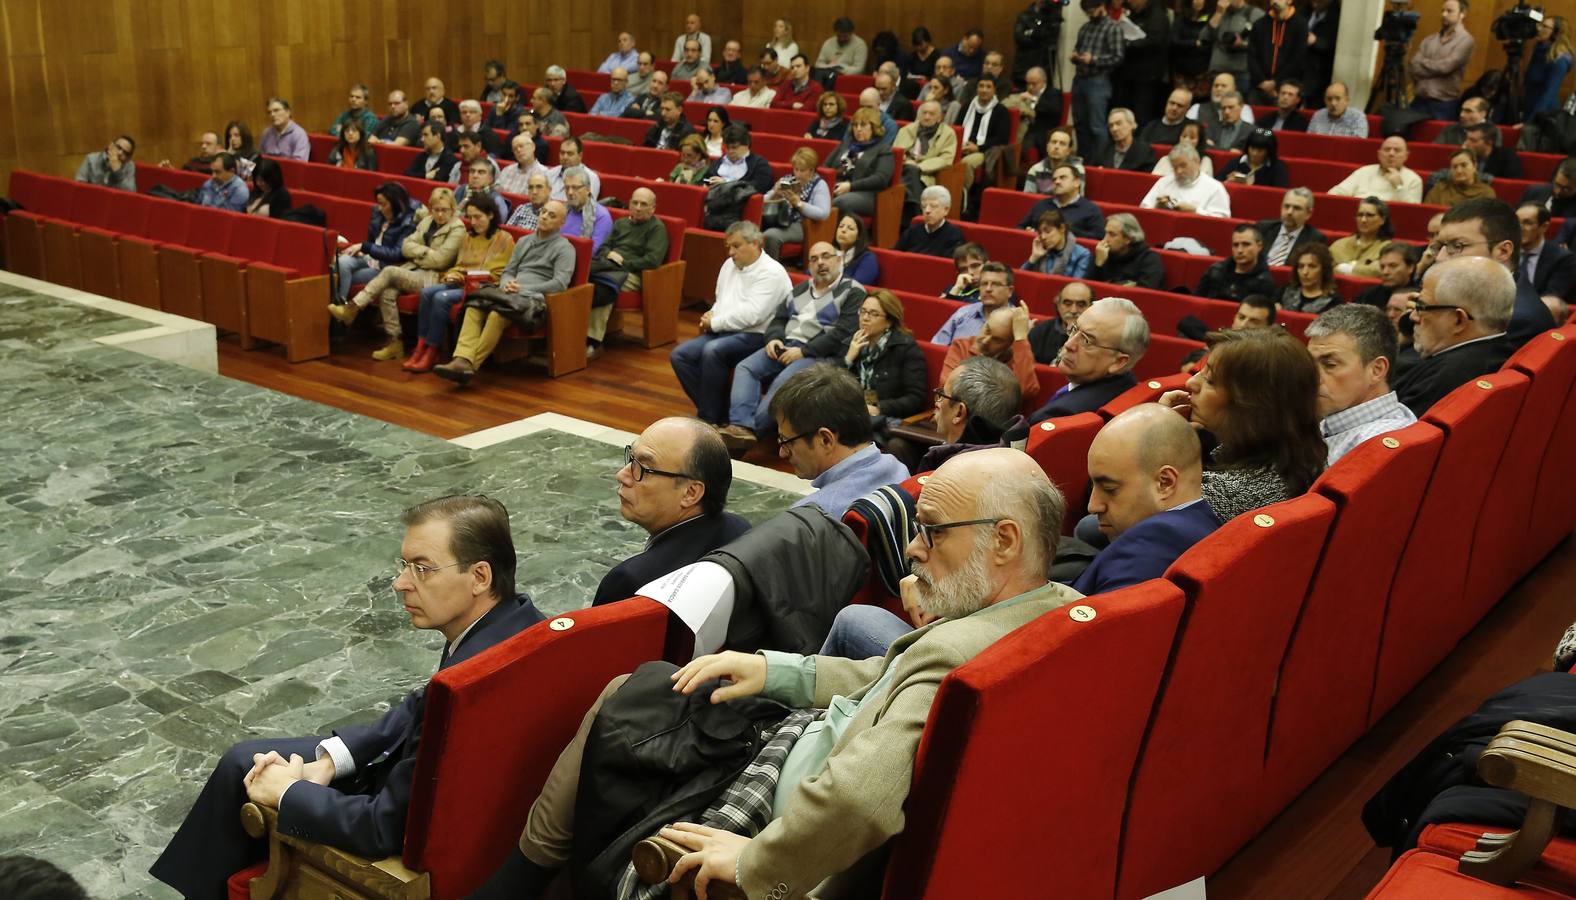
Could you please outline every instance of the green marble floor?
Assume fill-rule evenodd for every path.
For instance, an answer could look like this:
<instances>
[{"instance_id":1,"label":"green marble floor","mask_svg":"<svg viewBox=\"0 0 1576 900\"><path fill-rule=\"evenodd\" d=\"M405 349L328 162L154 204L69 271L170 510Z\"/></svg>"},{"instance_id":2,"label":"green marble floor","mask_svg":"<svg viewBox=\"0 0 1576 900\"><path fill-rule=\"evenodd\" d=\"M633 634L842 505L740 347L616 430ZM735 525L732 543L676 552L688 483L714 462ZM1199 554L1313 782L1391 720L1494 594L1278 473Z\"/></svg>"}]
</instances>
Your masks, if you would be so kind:
<instances>
[{"instance_id":1,"label":"green marble floor","mask_svg":"<svg viewBox=\"0 0 1576 900\"><path fill-rule=\"evenodd\" d=\"M91 342L91 338L143 327L131 320L0 284L0 398L4 398L0 474L0 853L38 854L70 870L98 898L173 896L145 874L223 748L247 737L322 733L339 722L364 720L431 674L442 640L436 633L414 631L388 583L401 536L398 511L418 499L456 491L484 491L509 505L521 560L519 582L548 614L584 606L605 569L638 549L645 535L619 518L612 482L621 448L558 432L543 432L477 451L369 419ZM790 495L735 480L730 506L756 521L788 505Z\"/></svg>"}]
</instances>

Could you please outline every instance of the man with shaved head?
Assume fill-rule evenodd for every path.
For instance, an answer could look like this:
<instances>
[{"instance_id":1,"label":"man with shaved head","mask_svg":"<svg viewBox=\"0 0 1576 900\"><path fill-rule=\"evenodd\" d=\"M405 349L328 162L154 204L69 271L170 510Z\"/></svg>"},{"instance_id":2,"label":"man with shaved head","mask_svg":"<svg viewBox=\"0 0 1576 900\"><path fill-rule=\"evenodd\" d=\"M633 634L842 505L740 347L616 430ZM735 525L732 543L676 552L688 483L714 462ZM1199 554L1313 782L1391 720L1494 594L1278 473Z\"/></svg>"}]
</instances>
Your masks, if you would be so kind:
<instances>
[{"instance_id":1,"label":"man with shaved head","mask_svg":"<svg viewBox=\"0 0 1576 900\"><path fill-rule=\"evenodd\" d=\"M731 481L731 459L722 441L710 426L694 418L668 417L650 424L625 451L623 464L616 474L620 516L645 530L649 536L642 551L613 567L599 584L592 605L603 605L633 596L643 585L699 560L708 553L746 533L750 526L744 518L724 510Z\"/></svg>"},{"instance_id":2,"label":"man with shaved head","mask_svg":"<svg viewBox=\"0 0 1576 900\"><path fill-rule=\"evenodd\" d=\"M1110 541L1072 586L1088 596L1160 577L1177 557L1219 527L1220 520L1201 496L1202 465L1199 439L1195 430L1181 417L1163 415L1170 410L1155 403L1138 405L1114 417L1096 436L1087 456L1091 490L1088 508L1102 535Z\"/></svg>"},{"instance_id":3,"label":"man with shaved head","mask_svg":"<svg viewBox=\"0 0 1576 900\"><path fill-rule=\"evenodd\" d=\"M598 355L614 305L620 292L639 290L644 272L661 266L668 256L669 238L666 226L655 216L657 200L654 192L641 186L631 193L628 215L614 222L610 235L595 252L589 271L589 280L595 287L588 336L593 356Z\"/></svg>"},{"instance_id":4,"label":"man with shaved head","mask_svg":"<svg viewBox=\"0 0 1576 900\"><path fill-rule=\"evenodd\" d=\"M915 505L918 532L905 549L913 571L902 583L905 607L920 627L896 638L886 655L857 659L764 651L751 654L731 652L703 656L676 670L643 668L632 676L615 679L602 694L551 771L530 810L518 846L474 897L536 898L569 859L579 821L574 815L584 753L603 703L623 688L656 678L684 695L710 692L701 708L757 695L793 710L830 707L821 726L839 740L799 740L788 753L770 808L780 812L752 838L680 821L659 834L683 855L674 875L696 870L697 889L735 883L746 896L802 896L830 877L829 888L851 888L865 860L903 830L916 753L935 694L944 677L1025 623L1081 598L1073 589L1046 580L1059 539L1065 500L1036 463L1021 451L999 448L964 454L948 461L928 478Z\"/></svg>"}]
</instances>

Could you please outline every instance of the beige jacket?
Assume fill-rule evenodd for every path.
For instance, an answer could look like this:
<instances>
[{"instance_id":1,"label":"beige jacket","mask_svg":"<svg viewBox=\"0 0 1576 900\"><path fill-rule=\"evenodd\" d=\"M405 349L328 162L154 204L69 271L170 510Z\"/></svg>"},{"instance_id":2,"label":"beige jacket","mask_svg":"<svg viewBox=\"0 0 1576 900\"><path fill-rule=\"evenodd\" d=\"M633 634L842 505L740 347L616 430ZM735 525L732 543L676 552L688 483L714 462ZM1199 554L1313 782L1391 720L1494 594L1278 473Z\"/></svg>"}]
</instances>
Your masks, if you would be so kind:
<instances>
[{"instance_id":1,"label":"beige jacket","mask_svg":"<svg viewBox=\"0 0 1576 900\"><path fill-rule=\"evenodd\" d=\"M918 122L912 122L899 129L893 143L894 149L903 149L905 166L911 162L916 163L923 174L932 175L954 164L957 159L957 138L956 133L951 126L944 123L939 124L936 134L931 141L924 156L914 156L910 151L917 141Z\"/></svg>"},{"instance_id":2,"label":"beige jacket","mask_svg":"<svg viewBox=\"0 0 1576 900\"><path fill-rule=\"evenodd\" d=\"M457 216L451 218L449 222L435 229L435 221L429 217L423 218L412 233L402 243L401 250L407 261L406 268L440 271L447 269L455 264L466 230Z\"/></svg>"},{"instance_id":3,"label":"beige jacket","mask_svg":"<svg viewBox=\"0 0 1576 900\"><path fill-rule=\"evenodd\" d=\"M814 673L813 707L827 707L835 694L862 702L859 710L840 738L820 771L796 786L780 818L772 822L742 851L736 877L748 897L775 900L812 896L818 883L849 869L904 829L904 805L911 784L914 760L933 700L943 678L1010 632L1053 609L1082 598L1065 584L1049 583L1010 605L997 604L962 618L935 622L895 640L884 659L853 660L831 657L811 657L804 668ZM902 654L882 694L865 698L865 692L879 679L893 655Z\"/></svg>"}]
</instances>

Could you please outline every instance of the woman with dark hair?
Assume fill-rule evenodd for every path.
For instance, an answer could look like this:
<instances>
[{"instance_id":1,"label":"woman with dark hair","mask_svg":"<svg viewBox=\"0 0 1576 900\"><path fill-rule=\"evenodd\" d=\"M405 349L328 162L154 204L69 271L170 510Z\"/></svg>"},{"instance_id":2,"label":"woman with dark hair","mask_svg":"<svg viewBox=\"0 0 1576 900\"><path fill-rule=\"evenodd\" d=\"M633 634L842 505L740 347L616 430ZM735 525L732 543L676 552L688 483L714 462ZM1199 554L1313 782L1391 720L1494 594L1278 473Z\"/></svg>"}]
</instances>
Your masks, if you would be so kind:
<instances>
[{"instance_id":1,"label":"woman with dark hair","mask_svg":"<svg viewBox=\"0 0 1576 900\"><path fill-rule=\"evenodd\" d=\"M336 145L331 149L327 159L327 164L341 167L372 171L376 169L376 154L359 122L352 120L347 120L342 128Z\"/></svg>"},{"instance_id":2,"label":"woman with dark hair","mask_svg":"<svg viewBox=\"0 0 1576 900\"><path fill-rule=\"evenodd\" d=\"M1037 218L1036 225L1036 234L1031 246L1030 257L1020 266L1022 270L1077 279L1085 277L1093 258L1089 250L1083 247L1069 234L1067 223L1058 209L1048 209Z\"/></svg>"},{"instance_id":3,"label":"woman with dark hair","mask_svg":"<svg viewBox=\"0 0 1576 900\"><path fill-rule=\"evenodd\" d=\"M1286 165L1278 159L1278 140L1274 132L1259 127L1250 133L1245 143L1242 154L1228 162L1221 172L1221 180L1230 183L1284 188L1290 186L1290 177Z\"/></svg>"},{"instance_id":4,"label":"woman with dark hair","mask_svg":"<svg viewBox=\"0 0 1576 900\"><path fill-rule=\"evenodd\" d=\"M403 263L402 243L414 228L412 205L408 194L401 184L390 181L374 190L375 210L369 222L366 241L356 245L342 244L336 259L338 278L336 295L340 303L348 302L353 288L371 281L383 265Z\"/></svg>"},{"instance_id":5,"label":"woman with dark hair","mask_svg":"<svg viewBox=\"0 0 1576 900\"><path fill-rule=\"evenodd\" d=\"M886 135L878 110L862 108L855 112L846 135L839 146L826 160L826 165L838 173L832 203L839 212L873 216L876 210L876 195L891 184L895 165L894 153L890 145L881 140Z\"/></svg>"},{"instance_id":6,"label":"woman with dark hair","mask_svg":"<svg viewBox=\"0 0 1576 900\"><path fill-rule=\"evenodd\" d=\"M1309 242L1294 251L1288 259L1292 269L1291 282L1286 287L1279 301L1281 308L1290 311L1317 314L1341 302L1334 279L1334 263L1328 247L1318 242Z\"/></svg>"},{"instance_id":7,"label":"woman with dark hair","mask_svg":"<svg viewBox=\"0 0 1576 900\"><path fill-rule=\"evenodd\" d=\"M932 80L937 51L928 28L920 25L911 32L911 50L900 57L899 66L909 81L921 83Z\"/></svg>"},{"instance_id":8,"label":"woman with dark hair","mask_svg":"<svg viewBox=\"0 0 1576 900\"><path fill-rule=\"evenodd\" d=\"M869 44L869 51L866 71L873 73L879 70L880 66L889 61L901 66L900 60L903 55L900 49L898 38L895 33L889 30L884 30L875 34Z\"/></svg>"},{"instance_id":9,"label":"woman with dark hair","mask_svg":"<svg viewBox=\"0 0 1576 900\"><path fill-rule=\"evenodd\" d=\"M1200 159L1200 176L1213 177L1213 161L1206 151L1203 125L1194 120L1186 120L1181 127L1177 143L1191 145L1197 152ZM1156 175L1169 176L1174 174L1168 153L1160 157L1153 171Z\"/></svg>"},{"instance_id":10,"label":"woman with dark hair","mask_svg":"<svg viewBox=\"0 0 1576 900\"><path fill-rule=\"evenodd\" d=\"M438 282L422 289L418 314L418 341L410 356L401 367L407 371L422 373L430 371L437 361L438 354L447 349L451 309L463 300L466 278L484 272L492 283L497 283L514 250L514 239L510 233L500 228L499 211L491 196L478 194L467 198L461 206L466 232L453 266L439 276Z\"/></svg>"},{"instance_id":11,"label":"woman with dark hair","mask_svg":"<svg viewBox=\"0 0 1576 900\"><path fill-rule=\"evenodd\" d=\"M1393 230L1387 203L1371 195L1360 202L1357 210L1355 232L1334 242L1330 247L1331 255L1336 264L1336 273L1363 277L1378 277L1378 262L1393 235Z\"/></svg>"},{"instance_id":12,"label":"woman with dark hair","mask_svg":"<svg viewBox=\"0 0 1576 900\"><path fill-rule=\"evenodd\" d=\"M902 419L923 411L927 404L928 372L924 354L904 322L902 302L888 290L876 290L865 297L858 314L859 327L853 334L844 356L845 365L859 382L864 392L868 411L875 420ZM885 430L877 427L878 435Z\"/></svg>"},{"instance_id":13,"label":"woman with dark hair","mask_svg":"<svg viewBox=\"0 0 1576 900\"><path fill-rule=\"evenodd\" d=\"M244 178L249 178L257 155L249 127L243 122L232 120L225 125L222 147L225 151L235 155L237 162L237 174Z\"/></svg>"},{"instance_id":14,"label":"woman with dark hair","mask_svg":"<svg viewBox=\"0 0 1576 900\"><path fill-rule=\"evenodd\" d=\"M867 228L862 219L854 214L840 217L834 236L835 246L842 255L844 267L844 276L869 288L880 280L879 260L869 248L869 236Z\"/></svg>"},{"instance_id":15,"label":"woman with dark hair","mask_svg":"<svg viewBox=\"0 0 1576 900\"><path fill-rule=\"evenodd\" d=\"M732 121L725 107L720 106L713 106L707 110L705 121L704 143L707 159L717 159L721 157L725 150L723 139L723 132Z\"/></svg>"},{"instance_id":16,"label":"woman with dark hair","mask_svg":"<svg viewBox=\"0 0 1576 900\"><path fill-rule=\"evenodd\" d=\"M292 203L290 195L284 184L283 172L277 162L267 157L261 157L256 160L252 173L250 198L246 209L246 213L278 219L291 209Z\"/></svg>"},{"instance_id":17,"label":"woman with dark hair","mask_svg":"<svg viewBox=\"0 0 1576 900\"><path fill-rule=\"evenodd\" d=\"M841 94L831 91L822 92L816 103L818 117L804 134L804 138L840 141L844 138L848 128L848 123L844 116L846 109L846 101Z\"/></svg>"},{"instance_id":18,"label":"woman with dark hair","mask_svg":"<svg viewBox=\"0 0 1576 900\"><path fill-rule=\"evenodd\" d=\"M923 102L936 101L942 110L942 122L946 125L958 125L962 107L955 98L954 90L949 80L943 79L931 78L924 89Z\"/></svg>"},{"instance_id":19,"label":"woman with dark hair","mask_svg":"<svg viewBox=\"0 0 1576 900\"><path fill-rule=\"evenodd\" d=\"M1188 418L1196 427L1210 432L1220 441L1209 457L1203 477L1202 496L1223 523L1249 511L1303 494L1325 468L1327 453L1316 410L1319 377L1316 363L1306 347L1282 328L1215 331L1208 335L1210 350L1203 368L1188 381L1186 390L1168 391L1159 402Z\"/></svg>"}]
</instances>

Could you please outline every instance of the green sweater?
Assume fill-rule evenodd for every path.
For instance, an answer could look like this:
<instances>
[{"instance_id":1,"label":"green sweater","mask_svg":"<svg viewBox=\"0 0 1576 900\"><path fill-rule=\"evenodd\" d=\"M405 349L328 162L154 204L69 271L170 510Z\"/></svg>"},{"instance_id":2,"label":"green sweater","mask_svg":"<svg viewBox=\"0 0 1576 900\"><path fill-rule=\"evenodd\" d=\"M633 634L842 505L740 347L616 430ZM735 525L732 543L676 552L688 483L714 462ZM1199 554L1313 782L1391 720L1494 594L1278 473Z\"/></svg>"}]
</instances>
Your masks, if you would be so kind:
<instances>
[{"instance_id":1,"label":"green sweater","mask_svg":"<svg viewBox=\"0 0 1576 900\"><path fill-rule=\"evenodd\" d=\"M598 256L605 259L609 252L616 251L621 255L623 262L620 267L629 273L637 273L658 267L665 261L669 246L667 231L662 222L654 216L639 224L627 216L615 221L611 234L599 250Z\"/></svg>"}]
</instances>

